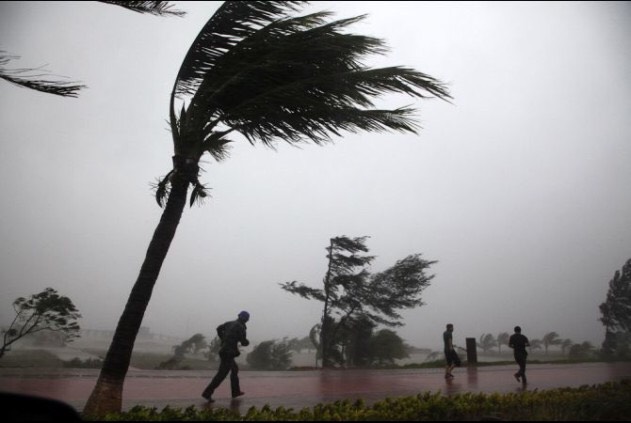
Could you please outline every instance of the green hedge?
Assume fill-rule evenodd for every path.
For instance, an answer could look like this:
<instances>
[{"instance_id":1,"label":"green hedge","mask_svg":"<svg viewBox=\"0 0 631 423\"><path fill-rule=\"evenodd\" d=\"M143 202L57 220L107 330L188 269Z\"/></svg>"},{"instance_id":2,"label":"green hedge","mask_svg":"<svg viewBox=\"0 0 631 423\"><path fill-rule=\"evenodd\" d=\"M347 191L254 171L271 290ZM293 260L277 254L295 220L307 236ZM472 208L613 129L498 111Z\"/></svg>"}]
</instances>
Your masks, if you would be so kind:
<instances>
[{"instance_id":1,"label":"green hedge","mask_svg":"<svg viewBox=\"0 0 631 423\"><path fill-rule=\"evenodd\" d=\"M349 421L436 420L448 421L463 420L528 420L532 421L627 420L631 415L631 380L597 385L539 391L525 391L517 393L499 394L468 393L446 396L439 393L422 393L414 397L388 398L368 406L362 400L351 402L346 400L304 408L299 411L284 407L272 408L267 405L259 409L251 407L243 416L232 410L220 408L200 410L192 406L185 409L166 407L160 411L155 408L137 406L126 412L106 416L105 421L157 421L174 420L207 421Z\"/></svg>"}]
</instances>

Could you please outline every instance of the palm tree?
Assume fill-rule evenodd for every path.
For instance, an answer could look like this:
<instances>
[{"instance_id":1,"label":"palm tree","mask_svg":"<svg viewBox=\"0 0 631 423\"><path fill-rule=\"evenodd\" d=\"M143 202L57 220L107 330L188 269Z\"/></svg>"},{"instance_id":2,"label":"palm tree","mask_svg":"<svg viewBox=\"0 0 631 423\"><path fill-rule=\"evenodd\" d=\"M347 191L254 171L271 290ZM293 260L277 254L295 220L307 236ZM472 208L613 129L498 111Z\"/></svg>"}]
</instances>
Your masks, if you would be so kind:
<instances>
[{"instance_id":1,"label":"palm tree","mask_svg":"<svg viewBox=\"0 0 631 423\"><path fill-rule=\"evenodd\" d=\"M367 69L358 60L370 53L384 54L384 42L375 38L340 32L363 17L326 22L331 13L321 12L298 17L291 16L304 1L226 1L202 28L186 55L174 83L170 103L170 121L174 145L173 168L156 186L156 200L164 210L149 246L138 277L119 322L95 387L84 409L86 415L99 416L121 409L122 390L135 340L156 281L183 212L191 185L190 204L205 197L207 188L198 180L200 158L206 153L218 160L226 159L230 133L240 133L253 145L257 141L271 147L278 139L292 144L309 141L319 144L331 141L331 135L339 135L341 131L396 131L416 133L414 109L407 107L385 110L375 108L371 100L382 93L404 93L417 98L437 97L447 101L451 97L446 87L434 78L409 68L399 67Z\"/></svg>"},{"instance_id":2,"label":"palm tree","mask_svg":"<svg viewBox=\"0 0 631 423\"><path fill-rule=\"evenodd\" d=\"M543 341L539 339L531 339L529 342L531 351L532 350L535 350L542 349Z\"/></svg>"},{"instance_id":3,"label":"palm tree","mask_svg":"<svg viewBox=\"0 0 631 423\"><path fill-rule=\"evenodd\" d=\"M510 336L511 335L507 332L502 332L497 335L497 339L498 353L501 354L501 349L502 345L507 345L508 347Z\"/></svg>"},{"instance_id":4,"label":"palm tree","mask_svg":"<svg viewBox=\"0 0 631 423\"><path fill-rule=\"evenodd\" d=\"M543 336L542 340L545 351L545 355L549 354L548 353L548 347L552 345L561 345L563 341L559 338L559 334L553 331L548 333L547 333Z\"/></svg>"},{"instance_id":5,"label":"palm tree","mask_svg":"<svg viewBox=\"0 0 631 423\"><path fill-rule=\"evenodd\" d=\"M479 344L478 342L478 347L482 349L484 353L485 353L490 350L497 345L497 342L495 338L492 334L488 333L489 334L482 334L480 337Z\"/></svg>"},{"instance_id":6,"label":"palm tree","mask_svg":"<svg viewBox=\"0 0 631 423\"><path fill-rule=\"evenodd\" d=\"M42 67L34 68L11 68L6 65L20 57L9 53L0 49L0 78L6 81L19 86L46 93L66 97L77 97L80 90L86 88L86 86L77 82L71 81L63 81L64 77L51 74ZM146 13L163 16L183 16L185 12L177 10L172 10L172 5L167 1L100 1L103 3L117 5L139 13Z\"/></svg>"}]
</instances>

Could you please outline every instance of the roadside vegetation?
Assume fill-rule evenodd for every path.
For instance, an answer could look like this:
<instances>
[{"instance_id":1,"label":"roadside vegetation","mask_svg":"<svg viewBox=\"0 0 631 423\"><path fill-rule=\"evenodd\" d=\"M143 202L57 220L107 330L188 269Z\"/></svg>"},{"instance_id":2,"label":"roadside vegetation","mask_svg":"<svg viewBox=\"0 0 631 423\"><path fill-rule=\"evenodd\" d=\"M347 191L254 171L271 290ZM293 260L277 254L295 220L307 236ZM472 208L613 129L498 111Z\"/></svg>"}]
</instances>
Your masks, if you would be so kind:
<instances>
[{"instance_id":1,"label":"roadside vegetation","mask_svg":"<svg viewBox=\"0 0 631 423\"><path fill-rule=\"evenodd\" d=\"M282 407L272 408L266 405L261 408L251 407L243 416L234 410L219 408L199 409L193 406L184 409L167 407L159 411L155 408L136 406L127 412L108 414L104 420L111 421L166 421L173 420L240 421L366 421L422 420L435 421L489 420L543 421L627 420L631 413L631 380L574 388L564 388L541 391L528 391L504 394L478 394L468 393L446 396L439 393L422 393L416 396L386 399L372 404L366 404L363 400L351 401L338 401L297 410Z\"/></svg>"}]
</instances>

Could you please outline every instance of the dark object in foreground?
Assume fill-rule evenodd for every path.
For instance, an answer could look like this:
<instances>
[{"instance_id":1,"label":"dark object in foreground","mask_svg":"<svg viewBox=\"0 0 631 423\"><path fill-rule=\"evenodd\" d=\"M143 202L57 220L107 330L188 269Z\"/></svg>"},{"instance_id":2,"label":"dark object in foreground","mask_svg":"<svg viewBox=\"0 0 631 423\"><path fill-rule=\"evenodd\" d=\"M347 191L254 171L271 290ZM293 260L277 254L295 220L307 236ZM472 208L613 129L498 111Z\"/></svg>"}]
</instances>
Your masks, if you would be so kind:
<instances>
[{"instance_id":1,"label":"dark object in foreground","mask_svg":"<svg viewBox=\"0 0 631 423\"><path fill-rule=\"evenodd\" d=\"M27 395L10 393L0 392L0 409L3 417L3 421L19 422L34 421L52 421L75 422L82 421L80 416L76 410L71 406L63 402L45 398Z\"/></svg>"}]
</instances>

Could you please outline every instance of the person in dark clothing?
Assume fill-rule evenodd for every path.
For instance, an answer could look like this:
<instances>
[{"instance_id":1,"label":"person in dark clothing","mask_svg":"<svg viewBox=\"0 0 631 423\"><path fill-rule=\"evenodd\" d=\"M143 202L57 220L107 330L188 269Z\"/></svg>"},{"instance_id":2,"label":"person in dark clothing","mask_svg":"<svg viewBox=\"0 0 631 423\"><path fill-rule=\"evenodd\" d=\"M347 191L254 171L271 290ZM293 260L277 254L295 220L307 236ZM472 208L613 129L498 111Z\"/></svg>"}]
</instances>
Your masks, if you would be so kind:
<instances>
[{"instance_id":1,"label":"person in dark clothing","mask_svg":"<svg viewBox=\"0 0 631 423\"><path fill-rule=\"evenodd\" d=\"M454 378L452 372L455 366L460 366L461 364L460 359L458 355L455 350L453 343L453 331L454 329L453 324L446 324L446 330L443 334L444 348L444 352L446 364L445 373L445 378Z\"/></svg>"},{"instance_id":2,"label":"person in dark clothing","mask_svg":"<svg viewBox=\"0 0 631 423\"><path fill-rule=\"evenodd\" d=\"M513 349L515 361L519 366L519 371L513 375L518 382L527 383L527 380L525 372L526 366L527 353L526 348L530 346L529 341L527 337L521 334L521 329L518 325L514 329L514 333L509 339L509 347Z\"/></svg>"},{"instance_id":3,"label":"person in dark clothing","mask_svg":"<svg viewBox=\"0 0 631 423\"><path fill-rule=\"evenodd\" d=\"M240 389L238 374L239 369L234 359L240 355L238 344L245 346L249 345L246 335L246 324L250 317L248 312L243 311L238 314L238 319L234 321L229 321L217 327L217 334L221 341L221 347L219 351L220 361L220 365L216 374L210 383L202 393L202 397L211 402L213 402L212 396L215 390L223 381L230 372L231 374L230 379L231 385L232 399L245 394Z\"/></svg>"}]
</instances>

